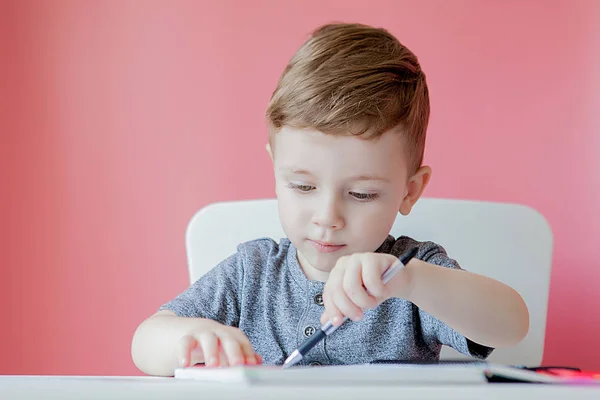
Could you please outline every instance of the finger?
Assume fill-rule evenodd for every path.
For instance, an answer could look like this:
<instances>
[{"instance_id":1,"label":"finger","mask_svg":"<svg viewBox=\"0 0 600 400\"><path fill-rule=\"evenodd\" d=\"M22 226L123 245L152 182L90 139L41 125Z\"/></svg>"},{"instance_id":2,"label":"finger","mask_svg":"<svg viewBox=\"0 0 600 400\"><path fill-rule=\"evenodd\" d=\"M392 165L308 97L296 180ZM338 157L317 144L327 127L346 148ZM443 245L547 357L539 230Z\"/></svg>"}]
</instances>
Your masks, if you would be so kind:
<instances>
[{"instance_id":1,"label":"finger","mask_svg":"<svg viewBox=\"0 0 600 400\"><path fill-rule=\"evenodd\" d=\"M331 321L333 325L340 325L343 319L343 315L332 300L330 295L324 291L323 294L324 311L320 319L321 325L325 325L329 321Z\"/></svg>"},{"instance_id":2,"label":"finger","mask_svg":"<svg viewBox=\"0 0 600 400\"><path fill-rule=\"evenodd\" d=\"M179 358L179 362L182 367L189 367L191 364L191 356L192 350L198 346L196 339L193 336L187 335L181 338L178 344L177 349L178 347L177 353Z\"/></svg>"},{"instance_id":3,"label":"finger","mask_svg":"<svg viewBox=\"0 0 600 400\"><path fill-rule=\"evenodd\" d=\"M320 321L322 325L323 325L330 321L335 325L340 325L343 319L343 315L332 300L333 298L333 293L343 290L342 286L343 275L344 269L348 263L351 257L347 256L343 256L338 259L335 266L330 273L326 283L322 294L323 300L324 311L321 316Z\"/></svg>"},{"instance_id":4,"label":"finger","mask_svg":"<svg viewBox=\"0 0 600 400\"><path fill-rule=\"evenodd\" d=\"M363 310L376 307L378 303L374 297L369 295L363 285L362 276L363 270L370 267L368 264L361 265L360 263L353 263L346 268L343 280L343 288L350 301Z\"/></svg>"},{"instance_id":5,"label":"finger","mask_svg":"<svg viewBox=\"0 0 600 400\"><path fill-rule=\"evenodd\" d=\"M231 364L229 364L227 356L222 347L220 343L219 345L219 349L218 360L219 358L218 365L220 367L227 367Z\"/></svg>"},{"instance_id":6,"label":"finger","mask_svg":"<svg viewBox=\"0 0 600 400\"><path fill-rule=\"evenodd\" d=\"M333 302L335 306L343 316L346 316L352 320L357 321L361 320L363 315L363 311L356 305L351 301L343 290L340 290L333 294Z\"/></svg>"},{"instance_id":7,"label":"finger","mask_svg":"<svg viewBox=\"0 0 600 400\"><path fill-rule=\"evenodd\" d=\"M379 298L385 296L386 292L386 288L382 280L382 275L394 262L399 261L394 257L377 257L371 257L365 260L365 266L362 270L362 278L363 284L371 297Z\"/></svg>"},{"instance_id":8,"label":"finger","mask_svg":"<svg viewBox=\"0 0 600 400\"><path fill-rule=\"evenodd\" d=\"M243 364L245 361L244 353L243 353L241 344L234 335L227 331L223 331L219 333L219 339L229 365L234 366Z\"/></svg>"},{"instance_id":9,"label":"finger","mask_svg":"<svg viewBox=\"0 0 600 400\"><path fill-rule=\"evenodd\" d=\"M329 295L332 305L331 309L336 311L335 314L329 314L334 325L340 325L344 316L356 321L360 320L362 317L362 310L353 303L348 297L343 287L343 283L348 269L352 269L356 265L360 265L360 255L353 255L353 256L341 258L336 265L336 266L332 272L335 272L332 283L330 286ZM342 263L339 262L341 260L345 261ZM334 317L337 321L333 321Z\"/></svg>"},{"instance_id":10,"label":"finger","mask_svg":"<svg viewBox=\"0 0 600 400\"><path fill-rule=\"evenodd\" d=\"M258 364L254 350L251 343L248 338L240 329L236 328L231 329L233 335L236 337L241 347L244 359L244 363L252 365Z\"/></svg>"},{"instance_id":11,"label":"finger","mask_svg":"<svg viewBox=\"0 0 600 400\"><path fill-rule=\"evenodd\" d=\"M212 332L204 332L197 335L200 346L202 349L204 360L205 365L210 367L214 367L220 365L218 351L219 353L219 345L217 336Z\"/></svg>"}]
</instances>

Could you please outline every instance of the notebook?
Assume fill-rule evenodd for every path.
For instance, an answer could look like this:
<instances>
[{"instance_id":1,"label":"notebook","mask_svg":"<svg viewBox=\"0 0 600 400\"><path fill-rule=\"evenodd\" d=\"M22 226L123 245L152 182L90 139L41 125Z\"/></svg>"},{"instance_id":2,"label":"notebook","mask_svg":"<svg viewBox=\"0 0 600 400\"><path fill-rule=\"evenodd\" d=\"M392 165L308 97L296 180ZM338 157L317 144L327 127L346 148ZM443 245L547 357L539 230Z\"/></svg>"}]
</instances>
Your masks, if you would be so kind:
<instances>
[{"instance_id":1,"label":"notebook","mask_svg":"<svg viewBox=\"0 0 600 400\"><path fill-rule=\"evenodd\" d=\"M558 367L517 368L509 366L497 365L491 365L484 370L489 382L517 382L572 385L576 384L593 385L600 385L600 372L582 371L576 368Z\"/></svg>"},{"instance_id":2,"label":"notebook","mask_svg":"<svg viewBox=\"0 0 600 400\"><path fill-rule=\"evenodd\" d=\"M226 383L237 383L251 385L284 385L288 384L337 385L355 384L360 385L370 384L383 385L387 384L392 385L404 384L408 385L437 384L482 384L487 383L483 365L425 365L377 364L362 364L356 365L305 367L296 367L283 370L281 366L243 366L216 368L209 368L202 366L197 366L175 369L174 378Z\"/></svg>"}]
</instances>

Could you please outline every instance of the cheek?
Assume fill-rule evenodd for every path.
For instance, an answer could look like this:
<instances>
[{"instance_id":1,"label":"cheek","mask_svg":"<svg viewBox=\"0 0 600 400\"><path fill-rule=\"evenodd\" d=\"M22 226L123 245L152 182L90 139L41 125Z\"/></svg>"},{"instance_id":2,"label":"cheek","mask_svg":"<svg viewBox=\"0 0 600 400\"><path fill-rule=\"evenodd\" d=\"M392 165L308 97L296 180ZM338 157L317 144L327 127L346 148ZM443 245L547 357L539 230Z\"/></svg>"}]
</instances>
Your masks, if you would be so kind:
<instances>
[{"instance_id":1,"label":"cheek","mask_svg":"<svg viewBox=\"0 0 600 400\"><path fill-rule=\"evenodd\" d=\"M359 231L365 235L365 237L372 237L376 242L381 238L385 239L385 238L389 233L398 213L397 207L393 204L388 205L382 205L370 208L368 211L361 213L352 213L359 219L355 221Z\"/></svg>"},{"instance_id":2,"label":"cheek","mask_svg":"<svg viewBox=\"0 0 600 400\"><path fill-rule=\"evenodd\" d=\"M278 200L279 217L284 228L296 227L302 224L302 221L306 221L306 213L302 208L303 203L297 198L300 197L291 190L287 188L283 188L282 190L278 190L277 196Z\"/></svg>"}]
</instances>

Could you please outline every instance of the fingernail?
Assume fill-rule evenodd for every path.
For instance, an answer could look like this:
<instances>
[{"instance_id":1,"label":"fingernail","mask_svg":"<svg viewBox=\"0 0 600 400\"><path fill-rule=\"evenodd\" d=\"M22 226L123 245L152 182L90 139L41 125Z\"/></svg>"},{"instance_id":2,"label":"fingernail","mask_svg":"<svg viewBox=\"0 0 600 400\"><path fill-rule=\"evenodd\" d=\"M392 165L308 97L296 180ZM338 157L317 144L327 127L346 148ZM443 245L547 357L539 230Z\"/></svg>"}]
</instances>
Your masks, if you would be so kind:
<instances>
[{"instance_id":1,"label":"fingernail","mask_svg":"<svg viewBox=\"0 0 600 400\"><path fill-rule=\"evenodd\" d=\"M184 358L183 357L180 361L180 365L183 367L186 367L187 365L186 359Z\"/></svg>"},{"instance_id":2,"label":"fingernail","mask_svg":"<svg viewBox=\"0 0 600 400\"><path fill-rule=\"evenodd\" d=\"M336 316L332 318L332 323L335 325L339 323L340 321L340 317L338 316Z\"/></svg>"},{"instance_id":3,"label":"fingernail","mask_svg":"<svg viewBox=\"0 0 600 400\"><path fill-rule=\"evenodd\" d=\"M214 357L210 357L208 361L208 365L216 365L217 363L217 358L213 356Z\"/></svg>"}]
</instances>

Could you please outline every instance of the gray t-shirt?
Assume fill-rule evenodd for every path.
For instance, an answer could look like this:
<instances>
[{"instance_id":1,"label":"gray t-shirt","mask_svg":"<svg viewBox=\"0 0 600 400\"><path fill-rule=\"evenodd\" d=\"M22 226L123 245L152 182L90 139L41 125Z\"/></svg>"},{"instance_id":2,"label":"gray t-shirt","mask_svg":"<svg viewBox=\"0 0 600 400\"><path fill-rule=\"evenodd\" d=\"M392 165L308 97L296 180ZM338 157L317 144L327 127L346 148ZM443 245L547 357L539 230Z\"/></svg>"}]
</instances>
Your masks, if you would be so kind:
<instances>
[{"instance_id":1,"label":"gray t-shirt","mask_svg":"<svg viewBox=\"0 0 600 400\"><path fill-rule=\"evenodd\" d=\"M179 316L208 318L241 329L248 337L256 353L262 356L264 365L280 365L300 345L320 327L320 317L323 311L322 294L324 283L307 279L297 261L296 249L287 238L278 243L268 237L239 244L236 252L208 272L177 297L160 308L170 310ZM392 298L365 312L363 319L357 322L348 321L309 352L298 365L328 365L368 363L381 360L428 361L439 359L441 345L447 345L464 354L484 359L492 352L491 348L474 343L444 323L404 299ZM413 246L419 246L416 258L434 264L450 268L461 269L456 261L448 257L443 247L430 242L419 242L404 236L397 239L389 236L377 251L398 256Z\"/></svg>"}]
</instances>

